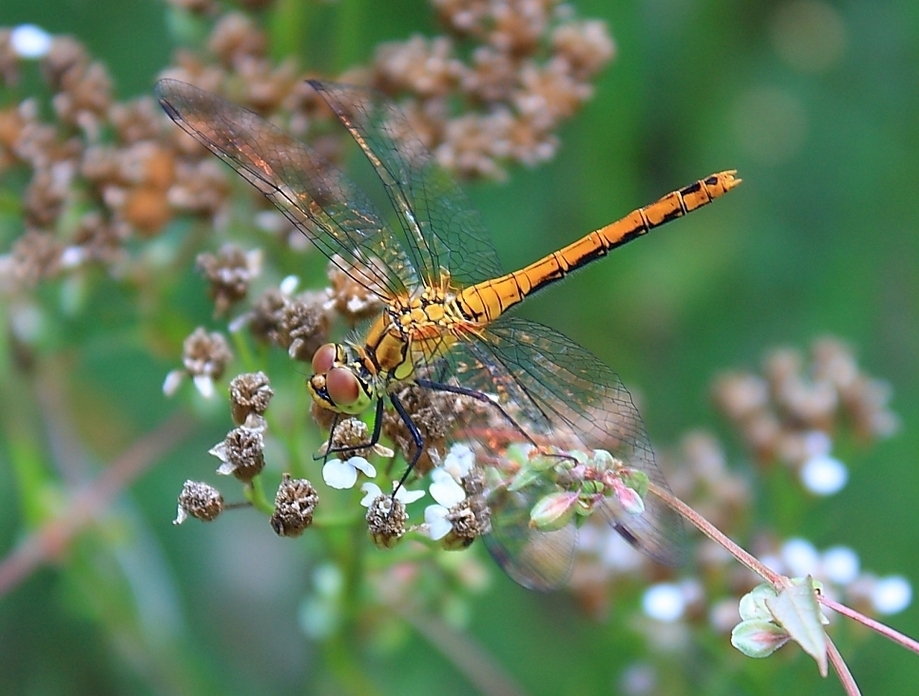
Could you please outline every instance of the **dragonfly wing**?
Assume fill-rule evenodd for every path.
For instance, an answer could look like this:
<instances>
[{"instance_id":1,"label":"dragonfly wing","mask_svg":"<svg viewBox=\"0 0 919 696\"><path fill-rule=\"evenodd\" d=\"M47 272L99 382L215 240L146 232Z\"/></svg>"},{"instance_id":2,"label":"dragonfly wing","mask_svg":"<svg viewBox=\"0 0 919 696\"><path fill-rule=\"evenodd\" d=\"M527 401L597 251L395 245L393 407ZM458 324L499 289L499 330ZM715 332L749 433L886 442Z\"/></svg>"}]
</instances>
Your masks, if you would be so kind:
<instances>
[{"instance_id":1,"label":"dragonfly wing","mask_svg":"<svg viewBox=\"0 0 919 696\"><path fill-rule=\"evenodd\" d=\"M317 153L254 113L186 83L164 78L156 84L157 98L171 119L258 189L318 248L330 259L339 256L354 279L383 299L416 286L419 280L402 247L385 226L370 200L346 176Z\"/></svg>"},{"instance_id":2,"label":"dragonfly wing","mask_svg":"<svg viewBox=\"0 0 919 696\"><path fill-rule=\"evenodd\" d=\"M573 565L578 530L573 522L556 531L539 531L528 527L526 522L510 522L500 519L504 515L516 517L518 511L509 509L509 504L499 505L490 500L492 509L492 532L483 537L485 545L494 560L510 578L525 588L545 592L557 589L563 585L569 576ZM519 504L520 511L528 516L533 501L529 496Z\"/></svg>"},{"instance_id":3,"label":"dragonfly wing","mask_svg":"<svg viewBox=\"0 0 919 696\"><path fill-rule=\"evenodd\" d=\"M500 264L480 217L463 191L439 165L420 140L403 112L387 99L375 91L346 85L311 81L312 85L327 102L367 156L381 180L404 232L405 246L426 283L438 284L446 270L461 288L502 274Z\"/></svg>"},{"instance_id":4,"label":"dragonfly wing","mask_svg":"<svg viewBox=\"0 0 919 696\"><path fill-rule=\"evenodd\" d=\"M644 472L655 485L670 490L657 465L640 416L628 392L615 374L593 355L557 331L531 321L504 315L489 326L480 338L456 345L456 357L451 358L459 382L484 393L503 394L523 413L520 426L537 434L563 430L577 438L586 450L605 449L628 466ZM632 514L620 508L612 497L605 498L600 509L615 530L634 546L659 562L668 565L681 565L685 555L682 519L655 496L646 495L644 513Z\"/></svg>"}]
</instances>

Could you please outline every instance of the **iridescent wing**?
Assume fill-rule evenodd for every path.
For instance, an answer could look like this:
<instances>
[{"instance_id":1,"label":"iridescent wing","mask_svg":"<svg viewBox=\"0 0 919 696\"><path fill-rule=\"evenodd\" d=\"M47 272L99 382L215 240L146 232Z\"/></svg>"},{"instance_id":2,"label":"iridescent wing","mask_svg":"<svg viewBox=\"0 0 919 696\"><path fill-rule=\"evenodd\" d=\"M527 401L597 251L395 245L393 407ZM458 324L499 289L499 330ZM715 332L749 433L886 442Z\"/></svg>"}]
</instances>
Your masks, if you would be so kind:
<instances>
[{"instance_id":1,"label":"iridescent wing","mask_svg":"<svg viewBox=\"0 0 919 696\"><path fill-rule=\"evenodd\" d=\"M320 93L363 150L381 180L402 228L405 247L426 284L437 285L446 270L459 288L502 275L500 264L480 217L463 191L437 163L414 132L403 112L379 93L351 86L311 81L311 85Z\"/></svg>"},{"instance_id":2,"label":"iridescent wing","mask_svg":"<svg viewBox=\"0 0 919 696\"><path fill-rule=\"evenodd\" d=\"M533 485L522 491L511 492L504 488L493 491L486 502L490 510L492 531L482 538L491 556L511 579L527 589L545 592L559 589L569 577L573 564L578 532L574 521L555 531L540 531L529 527L530 511L541 496L552 492L549 488Z\"/></svg>"},{"instance_id":3,"label":"iridescent wing","mask_svg":"<svg viewBox=\"0 0 919 696\"><path fill-rule=\"evenodd\" d=\"M156 93L160 103L171 119L258 189L330 260L340 257L339 264L358 282L384 300L418 286L419 279L403 248L388 229L367 196L340 171L311 149L252 112L180 81L164 79L156 84Z\"/></svg>"},{"instance_id":4,"label":"iridescent wing","mask_svg":"<svg viewBox=\"0 0 919 696\"><path fill-rule=\"evenodd\" d=\"M578 442L584 450L605 449L627 466L644 472L655 485L670 490L657 465L638 411L618 377L593 355L553 329L521 318L501 316L478 337L460 343L444 358L458 383L477 392L497 395L509 413L513 413L518 426L536 439L556 437L561 431ZM519 509L531 507L541 492L531 489L529 497L505 496L500 492L496 499L498 514L493 511L494 536L488 543L492 555L518 583L540 589L553 589L552 581L563 582L559 569L569 566L575 550L576 537L560 536L539 547L541 533L519 519ZM628 542L658 562L668 565L681 565L685 556L682 518L651 494L644 497L645 509L641 514L627 513L611 496L604 499L598 510ZM467 428L475 439L483 439L480 423ZM540 547L543 554L518 553ZM522 435L511 438L523 442Z\"/></svg>"}]
</instances>

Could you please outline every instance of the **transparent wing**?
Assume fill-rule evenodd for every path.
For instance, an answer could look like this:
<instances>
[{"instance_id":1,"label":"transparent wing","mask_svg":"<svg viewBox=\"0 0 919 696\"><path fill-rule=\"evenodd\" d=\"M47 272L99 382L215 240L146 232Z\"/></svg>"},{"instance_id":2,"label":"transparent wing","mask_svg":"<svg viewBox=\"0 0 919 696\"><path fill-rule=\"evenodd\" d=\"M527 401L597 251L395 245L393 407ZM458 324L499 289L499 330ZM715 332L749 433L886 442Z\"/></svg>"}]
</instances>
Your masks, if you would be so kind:
<instances>
[{"instance_id":1,"label":"transparent wing","mask_svg":"<svg viewBox=\"0 0 919 696\"><path fill-rule=\"evenodd\" d=\"M491 556L511 579L527 589L545 592L557 589L564 584L571 572L577 539L577 528L573 522L556 531L540 531L529 527L529 513L537 499L538 490L534 487L526 492L510 492L505 489L496 490L487 502L491 513L492 532L482 538Z\"/></svg>"},{"instance_id":2,"label":"transparent wing","mask_svg":"<svg viewBox=\"0 0 919 696\"><path fill-rule=\"evenodd\" d=\"M460 288L503 274L499 261L478 213L462 190L437 163L415 134L403 112L381 95L371 90L344 85L311 81L311 85L320 93L355 139L373 165L391 201L404 233L405 247L425 282L436 285L442 278L442 271L446 270Z\"/></svg>"},{"instance_id":3,"label":"transparent wing","mask_svg":"<svg viewBox=\"0 0 919 696\"><path fill-rule=\"evenodd\" d=\"M524 431L538 444L573 440L586 451L604 448L628 467L642 471L658 486L670 490L656 463L638 411L618 377L593 355L555 330L524 319L502 316L486 329L480 338L457 344L444 359L448 364L447 370L463 387L495 396L515 423L518 434L511 433L506 421L502 426L501 417L491 416L489 424L467 423L464 427L470 439L487 443L489 430L502 429L504 441L525 442ZM529 509L544 492L527 487L528 497L504 495L499 489L491 501L493 536L487 543L492 554L513 579L526 586L549 589L563 582L558 569L570 567L577 539L569 532L538 547L541 532L528 528L528 518L521 518L520 510ZM657 561L667 565L680 565L685 557L683 524L680 517L653 495L647 495L644 512L636 515L623 510L612 496L604 498L597 509L628 542Z\"/></svg>"},{"instance_id":4,"label":"transparent wing","mask_svg":"<svg viewBox=\"0 0 919 696\"><path fill-rule=\"evenodd\" d=\"M419 280L410 260L397 240L385 226L370 200L345 175L315 152L254 113L186 83L165 78L156 84L156 93L161 105L171 119L258 189L329 259L341 257L343 269L370 291L385 299L417 285Z\"/></svg>"}]
</instances>

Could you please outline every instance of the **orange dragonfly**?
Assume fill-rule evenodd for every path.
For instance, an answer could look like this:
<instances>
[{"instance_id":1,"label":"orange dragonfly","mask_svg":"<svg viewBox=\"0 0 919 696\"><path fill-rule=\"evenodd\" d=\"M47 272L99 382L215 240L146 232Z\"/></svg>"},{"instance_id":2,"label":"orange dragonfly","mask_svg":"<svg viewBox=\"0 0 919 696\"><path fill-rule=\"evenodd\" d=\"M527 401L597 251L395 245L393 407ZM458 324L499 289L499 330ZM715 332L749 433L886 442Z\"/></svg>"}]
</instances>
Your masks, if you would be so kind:
<instances>
[{"instance_id":1,"label":"orange dragonfly","mask_svg":"<svg viewBox=\"0 0 919 696\"><path fill-rule=\"evenodd\" d=\"M577 527L596 509L627 541L659 562L677 566L682 560L682 520L652 495L630 506L617 473L638 474L638 481L668 487L656 463L640 416L621 380L592 354L552 328L506 314L518 302L612 250L725 194L741 181L730 170L703 178L513 273L504 274L482 221L459 186L437 165L396 106L372 90L317 81L310 81L371 162L387 195L397 224L389 225L364 193L317 153L252 112L182 82L165 78L156 84L158 100L170 118L265 195L324 255L382 301L385 307L361 341L322 345L315 355L309 389L317 404L338 414L358 415L376 403L373 443L379 439L384 400L388 400L405 422L415 444L406 477L426 445L396 393L408 383L469 398L483 406L459 425L455 439L469 443L478 465L505 472L485 485L485 542L496 561L520 585L541 590L553 589L565 581L575 552ZM531 515L538 502L552 496L560 511L556 524L535 525ZM581 517L569 515L565 506L578 509Z\"/></svg>"}]
</instances>

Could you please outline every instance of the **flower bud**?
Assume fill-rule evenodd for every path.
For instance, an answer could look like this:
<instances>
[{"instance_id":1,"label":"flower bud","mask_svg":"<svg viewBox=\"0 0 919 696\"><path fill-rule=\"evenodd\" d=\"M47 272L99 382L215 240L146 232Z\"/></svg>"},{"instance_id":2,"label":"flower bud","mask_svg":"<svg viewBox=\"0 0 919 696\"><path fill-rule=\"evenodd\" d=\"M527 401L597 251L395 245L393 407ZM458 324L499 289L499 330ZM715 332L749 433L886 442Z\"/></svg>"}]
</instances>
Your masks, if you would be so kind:
<instances>
[{"instance_id":1,"label":"flower bud","mask_svg":"<svg viewBox=\"0 0 919 696\"><path fill-rule=\"evenodd\" d=\"M538 501L531 511L530 516L530 525L541 531L554 531L563 528L573 519L579 500L579 494L575 492L559 492L545 496Z\"/></svg>"}]
</instances>

